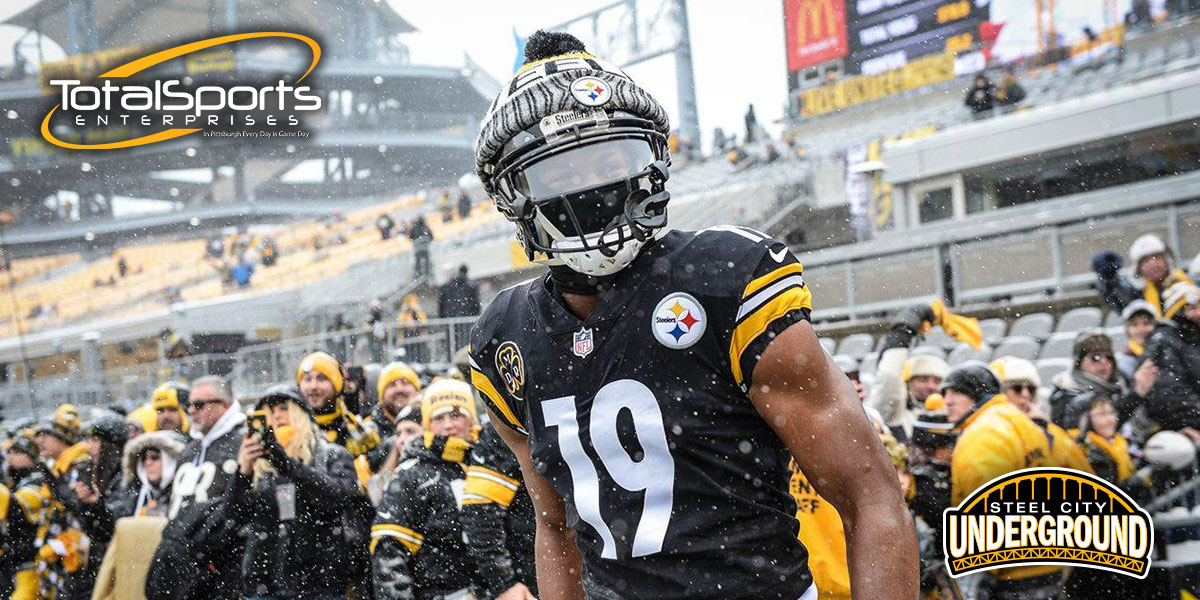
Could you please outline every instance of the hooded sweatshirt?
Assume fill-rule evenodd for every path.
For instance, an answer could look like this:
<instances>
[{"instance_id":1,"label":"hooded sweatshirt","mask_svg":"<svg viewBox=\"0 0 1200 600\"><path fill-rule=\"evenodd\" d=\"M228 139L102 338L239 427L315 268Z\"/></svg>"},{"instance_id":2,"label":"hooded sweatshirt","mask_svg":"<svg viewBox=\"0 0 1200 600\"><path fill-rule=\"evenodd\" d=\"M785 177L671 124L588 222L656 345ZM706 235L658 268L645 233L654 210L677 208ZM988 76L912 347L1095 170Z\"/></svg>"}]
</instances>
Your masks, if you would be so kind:
<instances>
[{"instance_id":1,"label":"hooded sweatshirt","mask_svg":"<svg viewBox=\"0 0 1200 600\"><path fill-rule=\"evenodd\" d=\"M237 458L244 432L245 420L241 405L234 400L227 410L207 433L202 433L194 426L190 431L191 439L180 458L175 474L171 494L171 500L168 517L173 518L183 509L193 504L210 501L225 494L238 467Z\"/></svg>"}]
</instances>

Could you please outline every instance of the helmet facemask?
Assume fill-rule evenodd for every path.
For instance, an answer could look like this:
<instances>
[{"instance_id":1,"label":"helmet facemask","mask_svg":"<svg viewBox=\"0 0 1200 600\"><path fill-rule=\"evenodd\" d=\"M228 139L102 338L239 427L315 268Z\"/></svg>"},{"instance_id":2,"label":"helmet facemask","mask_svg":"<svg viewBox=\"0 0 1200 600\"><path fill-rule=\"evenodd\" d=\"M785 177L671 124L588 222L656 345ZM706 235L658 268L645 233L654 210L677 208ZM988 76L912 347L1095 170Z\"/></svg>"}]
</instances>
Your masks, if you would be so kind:
<instances>
[{"instance_id":1,"label":"helmet facemask","mask_svg":"<svg viewBox=\"0 0 1200 600\"><path fill-rule=\"evenodd\" d=\"M595 276L612 275L629 264L648 241L664 230L667 223L666 205L670 197L665 188L669 158L664 137L642 120L622 112L610 114L596 110L589 122L576 123L564 131L542 135L546 121L517 136L504 147L493 180L493 195L501 212L518 226L518 236L529 259L551 265L563 264L580 273Z\"/></svg>"}]
</instances>

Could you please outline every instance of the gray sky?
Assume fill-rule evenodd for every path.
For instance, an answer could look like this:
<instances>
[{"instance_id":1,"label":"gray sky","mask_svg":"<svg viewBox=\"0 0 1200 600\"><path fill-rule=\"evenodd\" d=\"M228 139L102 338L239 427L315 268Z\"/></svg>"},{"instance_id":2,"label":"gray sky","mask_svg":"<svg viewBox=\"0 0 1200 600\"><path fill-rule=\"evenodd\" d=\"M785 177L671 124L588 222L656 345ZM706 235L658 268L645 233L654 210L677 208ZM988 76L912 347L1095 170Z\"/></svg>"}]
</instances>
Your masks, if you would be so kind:
<instances>
[{"instance_id":1,"label":"gray sky","mask_svg":"<svg viewBox=\"0 0 1200 600\"><path fill-rule=\"evenodd\" d=\"M771 124L782 116L786 98L786 73L781 0L745 0L736 4L723 0L689 0L688 5L700 127L707 141L716 126L743 134L742 118L748 103L754 103L759 122L776 134L779 129ZM417 64L462 65L464 52L502 82L510 76L516 52L512 32L514 28L525 37L539 28L552 26L614 1L610 0L389 0L396 11L421 31L405 37ZM673 118L677 113L674 61L668 56L627 69L630 75L665 105ZM0 64L12 63L12 45L20 31L10 26L0 26ZM32 5L37 0L6 0L0 3L0 21ZM61 57L61 49L47 48L47 57ZM658 0L639 0L639 4L652 5Z\"/></svg>"}]
</instances>

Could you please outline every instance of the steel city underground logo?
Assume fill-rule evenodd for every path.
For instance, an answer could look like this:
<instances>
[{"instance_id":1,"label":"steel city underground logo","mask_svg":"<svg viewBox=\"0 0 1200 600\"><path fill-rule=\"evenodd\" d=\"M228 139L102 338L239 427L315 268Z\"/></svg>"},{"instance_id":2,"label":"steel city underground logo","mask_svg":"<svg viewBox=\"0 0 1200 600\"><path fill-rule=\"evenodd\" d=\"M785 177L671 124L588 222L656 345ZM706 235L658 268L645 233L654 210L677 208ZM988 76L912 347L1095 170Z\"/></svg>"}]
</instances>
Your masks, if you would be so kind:
<instances>
[{"instance_id":1,"label":"steel city underground logo","mask_svg":"<svg viewBox=\"0 0 1200 600\"><path fill-rule=\"evenodd\" d=\"M315 111L322 107L322 97L310 93L311 87L298 85L313 71L321 56L321 48L315 40L305 35L286 32L255 32L223 36L194 42L161 51L127 63L99 75L104 81L100 86L85 85L78 79L54 79L47 82L51 88L60 88L61 101L44 116L40 129L43 139L59 147L81 150L101 150L129 148L166 141L203 131L208 127L232 124L221 120L218 111L246 113L273 109L277 105L278 110ZM153 80L150 85L115 85L113 81L133 76L168 60L221 45L258 38L289 38L303 42L311 49L312 59L306 71L292 85L280 79L274 86L235 85L231 87L207 85L187 90L180 79ZM157 132L126 140L94 144L74 143L57 138L51 131L51 119L61 107L63 113L73 113L72 124L78 126L137 125L145 127L170 127ZM291 113L284 121L268 116L262 124L247 114L237 125L298 126L301 121Z\"/></svg>"},{"instance_id":2,"label":"steel city underground logo","mask_svg":"<svg viewBox=\"0 0 1200 600\"><path fill-rule=\"evenodd\" d=\"M1147 576L1153 544L1153 526L1149 515L1116 486L1093 475L1079 471L1053 468L1036 468L1017 471L992 480L973 493L957 507L946 509L943 514L943 543L948 571L954 578L977 571L1021 565L1066 565L1102 569L1141 578Z\"/></svg>"}]
</instances>

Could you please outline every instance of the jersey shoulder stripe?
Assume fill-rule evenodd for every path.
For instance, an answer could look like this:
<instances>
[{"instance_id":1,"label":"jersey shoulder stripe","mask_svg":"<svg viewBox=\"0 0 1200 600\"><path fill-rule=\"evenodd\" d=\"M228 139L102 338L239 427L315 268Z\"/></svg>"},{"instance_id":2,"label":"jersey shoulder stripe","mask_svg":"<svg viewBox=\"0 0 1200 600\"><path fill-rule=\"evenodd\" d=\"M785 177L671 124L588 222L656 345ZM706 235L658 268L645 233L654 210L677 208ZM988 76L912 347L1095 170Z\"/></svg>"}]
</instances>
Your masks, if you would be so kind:
<instances>
[{"instance_id":1,"label":"jersey shoulder stripe","mask_svg":"<svg viewBox=\"0 0 1200 600\"><path fill-rule=\"evenodd\" d=\"M527 431L496 387L475 363L472 357L470 371L471 383L484 399L493 409L495 413L504 420L505 424L522 435L528 435Z\"/></svg>"}]
</instances>

